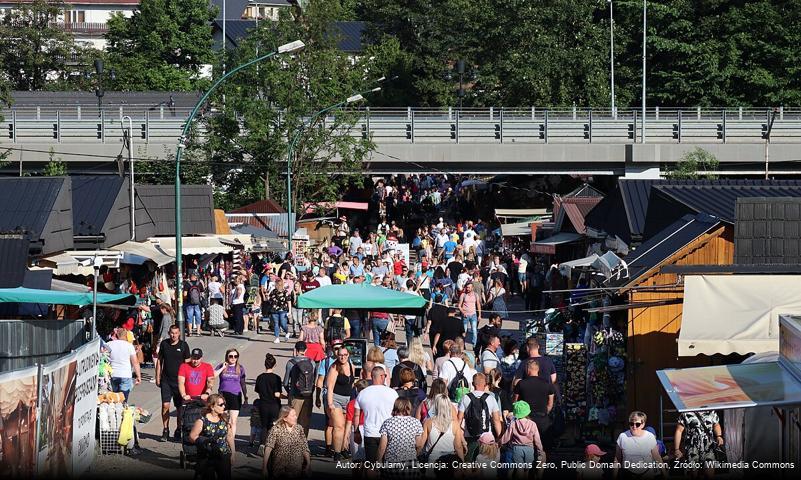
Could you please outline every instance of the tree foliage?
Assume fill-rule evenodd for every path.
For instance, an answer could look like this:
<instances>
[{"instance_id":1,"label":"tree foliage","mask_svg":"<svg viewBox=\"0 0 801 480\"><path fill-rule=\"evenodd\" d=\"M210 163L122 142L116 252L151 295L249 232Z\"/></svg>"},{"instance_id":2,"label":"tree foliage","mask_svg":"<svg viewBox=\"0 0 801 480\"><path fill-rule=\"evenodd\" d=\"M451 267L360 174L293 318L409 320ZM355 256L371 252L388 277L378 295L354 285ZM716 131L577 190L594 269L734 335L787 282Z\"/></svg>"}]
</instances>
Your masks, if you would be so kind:
<instances>
[{"instance_id":1,"label":"tree foliage","mask_svg":"<svg viewBox=\"0 0 801 480\"><path fill-rule=\"evenodd\" d=\"M79 70L88 49L76 44L72 35L66 32L58 26L59 14L65 9L65 4L60 1L33 0L29 3L20 2L0 16L0 76L15 90L45 90L54 82L65 82Z\"/></svg>"},{"instance_id":2,"label":"tree foliage","mask_svg":"<svg viewBox=\"0 0 801 480\"><path fill-rule=\"evenodd\" d=\"M719 165L719 160L711 152L696 146L693 150L685 153L675 167L667 172L667 177L677 179L718 179L717 173Z\"/></svg>"},{"instance_id":3,"label":"tree foliage","mask_svg":"<svg viewBox=\"0 0 801 480\"><path fill-rule=\"evenodd\" d=\"M189 90L208 85L200 76L202 66L214 63L213 41L211 21L216 17L216 8L210 6L208 0L142 0L137 11L128 19L119 13L109 20L109 29L106 35L109 67L114 68L117 74L113 87L120 90Z\"/></svg>"}]
</instances>

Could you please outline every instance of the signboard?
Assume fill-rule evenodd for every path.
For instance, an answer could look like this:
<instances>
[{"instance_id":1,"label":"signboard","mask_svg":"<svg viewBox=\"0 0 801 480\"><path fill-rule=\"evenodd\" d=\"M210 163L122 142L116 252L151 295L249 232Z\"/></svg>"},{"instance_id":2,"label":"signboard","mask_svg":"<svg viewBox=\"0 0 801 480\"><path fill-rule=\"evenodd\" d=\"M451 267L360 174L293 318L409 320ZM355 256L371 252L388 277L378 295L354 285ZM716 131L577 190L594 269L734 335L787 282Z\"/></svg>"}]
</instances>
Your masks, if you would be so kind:
<instances>
[{"instance_id":1,"label":"signboard","mask_svg":"<svg viewBox=\"0 0 801 480\"><path fill-rule=\"evenodd\" d=\"M403 256L405 263L405 265L409 266L410 264L410 246L407 242L402 244L397 244L395 250L401 252Z\"/></svg>"},{"instance_id":2,"label":"signboard","mask_svg":"<svg viewBox=\"0 0 801 480\"><path fill-rule=\"evenodd\" d=\"M293 237L291 249L292 249L293 260L294 260L296 267L300 266L303 271L308 267L307 262L305 255L309 245L309 236L300 236L298 237Z\"/></svg>"},{"instance_id":3,"label":"signboard","mask_svg":"<svg viewBox=\"0 0 801 480\"><path fill-rule=\"evenodd\" d=\"M75 391L74 402L72 450L72 468L73 476L79 476L89 470L94 459L98 377L100 340L96 339L76 351Z\"/></svg>"},{"instance_id":4,"label":"signboard","mask_svg":"<svg viewBox=\"0 0 801 480\"><path fill-rule=\"evenodd\" d=\"M556 255L556 244L543 244L531 243L530 250L531 253L552 255Z\"/></svg>"},{"instance_id":5,"label":"signboard","mask_svg":"<svg viewBox=\"0 0 801 480\"><path fill-rule=\"evenodd\" d=\"M38 383L38 367L30 367L19 370L0 374L0 441L2 441L2 455L0 455L0 474L5 474L12 478L31 478L35 476L36 470L36 438Z\"/></svg>"},{"instance_id":6,"label":"signboard","mask_svg":"<svg viewBox=\"0 0 801 480\"><path fill-rule=\"evenodd\" d=\"M72 475L73 426L76 392L76 354L72 353L57 361L42 367L42 378L40 386L39 437L37 468L40 476L59 477Z\"/></svg>"},{"instance_id":7,"label":"signboard","mask_svg":"<svg viewBox=\"0 0 801 480\"><path fill-rule=\"evenodd\" d=\"M769 363L742 364L658 371L657 376L679 412L705 410L739 408L766 405L778 405L801 404L801 385L790 372L777 362Z\"/></svg>"}]
</instances>

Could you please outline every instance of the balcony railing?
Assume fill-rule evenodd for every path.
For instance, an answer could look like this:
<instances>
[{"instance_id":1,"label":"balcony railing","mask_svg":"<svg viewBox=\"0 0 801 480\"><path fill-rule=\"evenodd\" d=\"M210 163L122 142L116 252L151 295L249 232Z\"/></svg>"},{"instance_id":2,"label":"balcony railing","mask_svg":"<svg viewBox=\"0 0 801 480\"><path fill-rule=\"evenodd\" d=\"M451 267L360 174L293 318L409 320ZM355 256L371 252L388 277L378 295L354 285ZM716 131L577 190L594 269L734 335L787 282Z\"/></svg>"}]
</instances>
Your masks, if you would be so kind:
<instances>
[{"instance_id":1,"label":"balcony railing","mask_svg":"<svg viewBox=\"0 0 801 480\"><path fill-rule=\"evenodd\" d=\"M50 24L53 27L59 28L67 32L93 34L105 34L108 30L108 24L104 22L54 22Z\"/></svg>"}]
</instances>

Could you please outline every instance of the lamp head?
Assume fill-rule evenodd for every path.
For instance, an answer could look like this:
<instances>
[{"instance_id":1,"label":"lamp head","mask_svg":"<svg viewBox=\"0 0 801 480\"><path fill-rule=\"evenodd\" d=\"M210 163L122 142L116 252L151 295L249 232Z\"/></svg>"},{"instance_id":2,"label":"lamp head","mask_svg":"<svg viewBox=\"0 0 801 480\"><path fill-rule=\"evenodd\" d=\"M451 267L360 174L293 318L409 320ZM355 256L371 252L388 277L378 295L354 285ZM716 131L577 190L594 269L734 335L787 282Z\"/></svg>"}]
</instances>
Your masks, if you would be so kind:
<instances>
[{"instance_id":1,"label":"lamp head","mask_svg":"<svg viewBox=\"0 0 801 480\"><path fill-rule=\"evenodd\" d=\"M301 40L297 40L292 42L282 45L278 47L278 53L290 53L298 51L305 47L305 43Z\"/></svg>"}]
</instances>

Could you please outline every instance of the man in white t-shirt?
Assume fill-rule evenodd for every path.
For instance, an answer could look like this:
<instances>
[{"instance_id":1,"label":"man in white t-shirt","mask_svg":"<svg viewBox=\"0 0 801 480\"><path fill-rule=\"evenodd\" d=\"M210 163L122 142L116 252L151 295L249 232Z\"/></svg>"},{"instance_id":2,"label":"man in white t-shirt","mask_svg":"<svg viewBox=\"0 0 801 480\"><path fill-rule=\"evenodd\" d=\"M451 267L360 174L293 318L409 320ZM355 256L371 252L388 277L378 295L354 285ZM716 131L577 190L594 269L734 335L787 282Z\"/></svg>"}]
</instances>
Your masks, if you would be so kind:
<instances>
[{"instance_id":1,"label":"man in white t-shirt","mask_svg":"<svg viewBox=\"0 0 801 480\"><path fill-rule=\"evenodd\" d=\"M452 382L457 375L457 372L462 371L465 378L470 385L473 381L473 377L477 372L463 361L462 357L462 350L460 346L455 343L451 345L449 350L450 354L450 358L444 362L438 374L439 378L443 379L449 388Z\"/></svg>"},{"instance_id":2,"label":"man in white t-shirt","mask_svg":"<svg viewBox=\"0 0 801 480\"><path fill-rule=\"evenodd\" d=\"M134 346L129 342L125 340L127 333L125 329L120 327L115 329L116 339L106 344L110 352L110 363L112 370L111 384L113 392L123 392L126 403L130 393L134 385L139 385L141 381L141 377L140 366L136 356L136 352ZM136 379L133 378L133 372L136 372Z\"/></svg>"},{"instance_id":3,"label":"man in white t-shirt","mask_svg":"<svg viewBox=\"0 0 801 480\"><path fill-rule=\"evenodd\" d=\"M365 411L364 428L364 445L366 456L366 460L375 462L379 460L377 456L381 437L380 428L384 421L391 417L394 403L398 396L397 392L385 385L387 373L384 366L376 366L371 370L372 385L361 391L356 400L354 418L359 418L360 411ZM354 439L358 445L362 441L357 422L354 426Z\"/></svg>"},{"instance_id":4,"label":"man in white t-shirt","mask_svg":"<svg viewBox=\"0 0 801 480\"><path fill-rule=\"evenodd\" d=\"M489 374L491 370L499 366L500 362L497 352L501 343L500 338L496 335L492 335L486 347L481 354L481 363L482 369L485 374Z\"/></svg>"}]
</instances>

